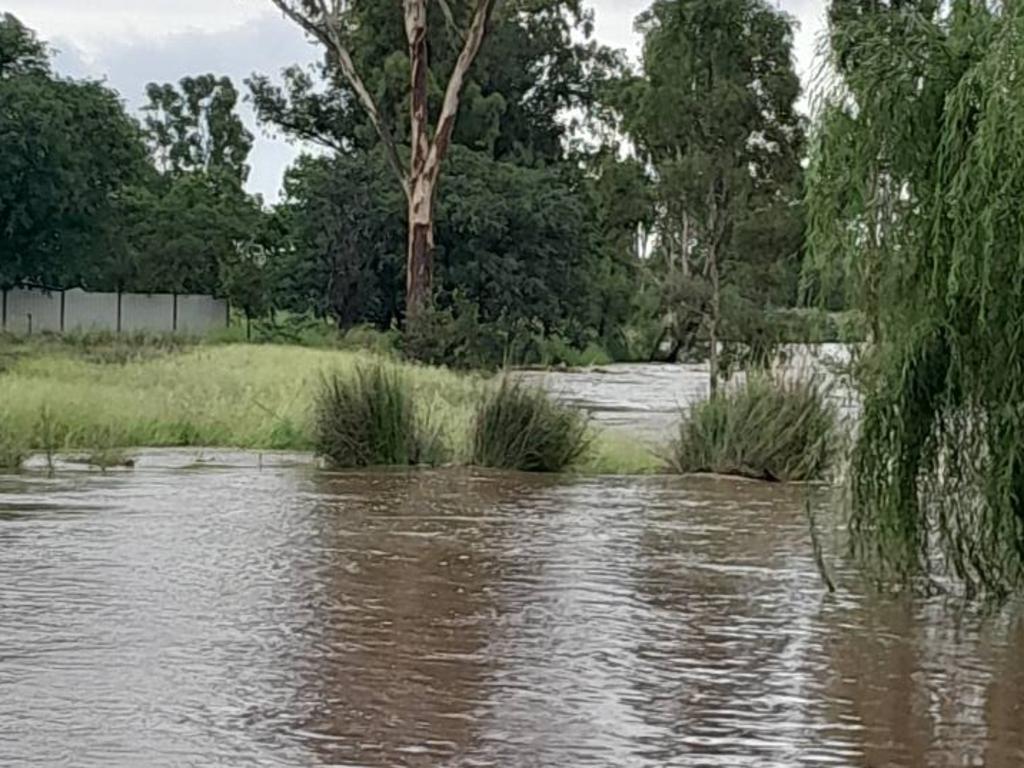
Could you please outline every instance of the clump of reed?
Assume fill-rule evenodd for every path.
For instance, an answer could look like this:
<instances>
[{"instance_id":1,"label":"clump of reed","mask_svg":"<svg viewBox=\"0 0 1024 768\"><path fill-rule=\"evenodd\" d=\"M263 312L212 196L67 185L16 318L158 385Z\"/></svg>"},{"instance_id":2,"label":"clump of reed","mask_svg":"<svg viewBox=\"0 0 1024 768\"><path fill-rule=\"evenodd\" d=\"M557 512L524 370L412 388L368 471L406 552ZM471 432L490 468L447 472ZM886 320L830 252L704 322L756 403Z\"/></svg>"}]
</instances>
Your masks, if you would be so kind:
<instances>
[{"instance_id":1,"label":"clump of reed","mask_svg":"<svg viewBox=\"0 0 1024 768\"><path fill-rule=\"evenodd\" d=\"M712 473L783 482L805 482L825 479L836 459L839 431L837 412L820 383L814 378L786 381L758 373L739 385L722 391L684 413L677 438L672 445L669 461L671 470L684 474Z\"/></svg>"},{"instance_id":2,"label":"clump of reed","mask_svg":"<svg viewBox=\"0 0 1024 768\"><path fill-rule=\"evenodd\" d=\"M555 403L546 392L506 376L480 401L472 429L471 463L478 466L530 472L561 472L579 463L592 447L587 417L580 410Z\"/></svg>"},{"instance_id":3,"label":"clump of reed","mask_svg":"<svg viewBox=\"0 0 1024 768\"><path fill-rule=\"evenodd\" d=\"M316 450L334 466L343 468L385 466L404 466L441 463L444 452L439 436L432 432L416 412L411 381L397 368L381 363L359 366L347 373L335 373L325 376L316 397L314 426Z\"/></svg>"}]
</instances>

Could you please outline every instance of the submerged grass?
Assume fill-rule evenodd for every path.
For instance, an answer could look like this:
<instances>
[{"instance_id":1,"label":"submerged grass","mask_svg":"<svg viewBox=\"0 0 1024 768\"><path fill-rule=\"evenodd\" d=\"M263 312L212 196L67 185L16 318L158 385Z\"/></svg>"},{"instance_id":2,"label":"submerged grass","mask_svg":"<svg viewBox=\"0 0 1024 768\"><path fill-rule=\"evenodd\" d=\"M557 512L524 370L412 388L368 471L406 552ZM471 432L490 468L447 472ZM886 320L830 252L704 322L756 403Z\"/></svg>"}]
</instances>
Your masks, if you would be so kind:
<instances>
[{"instance_id":1,"label":"submerged grass","mask_svg":"<svg viewBox=\"0 0 1024 768\"><path fill-rule=\"evenodd\" d=\"M839 431L836 412L819 383L813 379L793 381L777 380L759 374L739 386L721 393L699 404L684 414L670 460L671 469L680 473L713 473L784 482L801 482L825 479L835 459Z\"/></svg>"},{"instance_id":2,"label":"submerged grass","mask_svg":"<svg viewBox=\"0 0 1024 768\"><path fill-rule=\"evenodd\" d=\"M478 466L533 472L562 472L578 464L588 452L591 442L587 419L582 411L557 404L542 390L504 376L481 401L475 416L471 462Z\"/></svg>"}]
</instances>

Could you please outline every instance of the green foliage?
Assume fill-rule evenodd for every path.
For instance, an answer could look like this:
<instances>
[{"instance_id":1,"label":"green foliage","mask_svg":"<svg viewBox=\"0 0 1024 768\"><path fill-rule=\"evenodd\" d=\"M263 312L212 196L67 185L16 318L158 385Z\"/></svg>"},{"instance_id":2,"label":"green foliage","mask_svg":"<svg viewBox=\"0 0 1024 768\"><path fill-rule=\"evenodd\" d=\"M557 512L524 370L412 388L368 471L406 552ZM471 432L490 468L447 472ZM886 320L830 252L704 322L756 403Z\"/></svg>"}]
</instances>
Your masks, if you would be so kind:
<instances>
[{"instance_id":1,"label":"green foliage","mask_svg":"<svg viewBox=\"0 0 1024 768\"><path fill-rule=\"evenodd\" d=\"M152 155L160 172L177 174L195 172L218 173L230 176L240 184L246 180L249 170L246 162L253 143L253 137L236 113L239 93L229 78L206 74L196 77L184 77L179 85L150 83L146 90L149 103L144 107L146 138Z\"/></svg>"},{"instance_id":2,"label":"green foliage","mask_svg":"<svg viewBox=\"0 0 1024 768\"><path fill-rule=\"evenodd\" d=\"M10 13L0 14L0 80L29 75L48 75L50 71L49 60L49 52L44 44L39 41L35 34Z\"/></svg>"},{"instance_id":3,"label":"green foliage","mask_svg":"<svg viewBox=\"0 0 1024 768\"><path fill-rule=\"evenodd\" d=\"M7 470L18 470L29 454L28 440L9 424L5 414L0 414L0 471Z\"/></svg>"},{"instance_id":4,"label":"green foliage","mask_svg":"<svg viewBox=\"0 0 1024 768\"><path fill-rule=\"evenodd\" d=\"M284 187L285 199L278 213L290 247L280 254L275 273L275 305L279 308L331 318L340 330L368 322L385 329L400 317L404 283L405 230L403 194L393 184L384 158L378 152L329 157L303 157L286 174Z\"/></svg>"},{"instance_id":5,"label":"green foliage","mask_svg":"<svg viewBox=\"0 0 1024 768\"><path fill-rule=\"evenodd\" d=\"M685 474L712 473L783 482L800 482L826 479L835 461L838 437L837 415L821 386L814 380L792 381L774 380L764 375L754 375L744 383L715 395L684 413L677 441L673 444L670 465L674 471Z\"/></svg>"},{"instance_id":6,"label":"green foliage","mask_svg":"<svg viewBox=\"0 0 1024 768\"><path fill-rule=\"evenodd\" d=\"M773 313L769 319L778 329L778 337L781 342L788 344L861 343L867 339L868 331L864 317L857 310L845 312L831 312L815 307L798 309L780 310Z\"/></svg>"},{"instance_id":7,"label":"green foliage","mask_svg":"<svg viewBox=\"0 0 1024 768\"><path fill-rule=\"evenodd\" d=\"M112 218L119 189L141 178L145 172L144 151L136 125L127 117L116 94L100 83L59 79L50 72L45 49L12 15L0 16L0 233L0 284L9 285L19 281L34 281L52 285L87 280L95 275L96 265L108 250L116 233Z\"/></svg>"},{"instance_id":8,"label":"green foliage","mask_svg":"<svg viewBox=\"0 0 1024 768\"><path fill-rule=\"evenodd\" d=\"M576 464L585 456L591 446L586 415L579 410L554 403L546 393L505 376L484 398L477 411L473 429L472 463L479 466L530 472L562 472Z\"/></svg>"},{"instance_id":9,"label":"green foliage","mask_svg":"<svg viewBox=\"0 0 1024 768\"><path fill-rule=\"evenodd\" d=\"M162 178L150 186L134 188L123 198L121 214L123 223L124 269L110 272L118 275L121 287L137 290L168 292L220 293L221 276L233 278L233 265L247 256L238 247L252 243L253 234L261 226L261 213L257 202L247 195L236 180L229 176L196 172ZM222 268L229 270L222 276Z\"/></svg>"},{"instance_id":10,"label":"green foliage","mask_svg":"<svg viewBox=\"0 0 1024 768\"><path fill-rule=\"evenodd\" d=\"M459 366L500 365L515 352L508 341L535 334L564 336L577 348L608 335L630 315L634 255L604 247L596 212L589 206L591 190L579 173L553 169L521 168L457 146L452 151L439 197L437 217L437 310L424 317L406 345L416 359ZM332 318L341 329L368 322L385 330L401 321L404 286L404 199L390 182L383 158L372 153L302 159L286 178L286 201L279 214L291 241L278 258L274 282L275 306Z\"/></svg>"},{"instance_id":11,"label":"green foliage","mask_svg":"<svg viewBox=\"0 0 1024 768\"><path fill-rule=\"evenodd\" d=\"M422 311L415 325L406 328L401 340L401 351L410 359L431 365L440 365L458 369L479 369L496 368L504 362L507 352L503 337L498 329L480 322L478 307L457 295L452 305L444 308L435 305Z\"/></svg>"},{"instance_id":12,"label":"green foliage","mask_svg":"<svg viewBox=\"0 0 1024 768\"><path fill-rule=\"evenodd\" d=\"M229 80L208 75L183 79L180 92L172 86L150 86L145 132L125 112L118 95L101 83L60 78L51 72L47 49L13 16L4 15L0 20L0 286L30 281L56 287L217 293L221 262L232 260L237 245L262 228L260 205L242 191L252 139L236 114L237 94ZM147 161L147 144L162 170L163 176Z\"/></svg>"},{"instance_id":13,"label":"green foliage","mask_svg":"<svg viewBox=\"0 0 1024 768\"><path fill-rule=\"evenodd\" d=\"M251 242L237 248L233 257L220 261L220 282L222 291L232 305L245 314L247 338L251 338L251 320L267 314L270 310L271 289L270 272L267 251L257 243Z\"/></svg>"},{"instance_id":14,"label":"green foliage","mask_svg":"<svg viewBox=\"0 0 1024 768\"><path fill-rule=\"evenodd\" d=\"M315 425L315 443L318 452L337 467L404 466L439 462L442 452L437 437L430 434L416 413L411 383L396 369L380 364L369 367L360 367L348 374L334 374L324 379L316 402Z\"/></svg>"},{"instance_id":15,"label":"green foliage","mask_svg":"<svg viewBox=\"0 0 1024 768\"><path fill-rule=\"evenodd\" d=\"M458 301L475 303L475 321L502 340L485 351L470 350L474 340L429 339L419 330L410 342L418 358L464 365L466 359L483 357L498 365L511 351L505 340L541 328L541 335L562 334L576 347L610 338L630 314L636 253L629 229L650 216L649 197L634 192L645 183L641 164L616 161L616 152L602 150L587 158L568 140L578 125L563 116L594 106L601 85L619 64L617 55L590 42L592 15L579 0L513 0L496 4L485 44L469 74L437 198L435 286L440 315L429 319L442 333L469 320ZM305 159L288 175L286 211L297 247L284 255L279 306L298 312L310 311L335 318L340 328L367 322L386 329L404 319L407 203L380 149L377 136L344 79L334 75L329 61L315 71L289 67L280 86L260 75L248 81L259 118L289 136L330 148L330 158ZM357 0L347 4L344 22L354 62L378 104L383 121L400 145L408 142L408 57L401 12L379 3ZM449 0L450 18L440 4L428 4L431 98L450 75L461 45L458 29L471 17L473 2Z\"/></svg>"},{"instance_id":16,"label":"green foliage","mask_svg":"<svg viewBox=\"0 0 1024 768\"><path fill-rule=\"evenodd\" d=\"M486 41L469 74L453 139L455 144L500 160L529 166L561 160L570 127L562 117L570 110L591 106L608 71L618 63L616 54L592 42L592 15L579 0L506 0L495 9ZM248 82L259 119L295 139L310 141L340 153L371 149L378 140L348 84L323 65L310 70L294 66L284 70L280 86L264 75L255 75ZM346 19L354 63L376 99L385 124L389 126L399 144L408 144L408 45L399 8L373 0L353 0L347 4ZM476 4L467 0L447 0L455 24L449 23L441 3L428 3L431 90L434 96L447 82L462 45L461 35Z\"/></svg>"},{"instance_id":17,"label":"green foliage","mask_svg":"<svg viewBox=\"0 0 1024 768\"><path fill-rule=\"evenodd\" d=\"M1024 585L1024 421L1019 406L1024 399L1024 271L1021 267L1024 231L1018 203L1024 193L1024 105L1019 86L1024 73L1024 10L1017 4L911 2L865 9L846 0L833 3L831 32L836 86L817 127L811 170L812 276L821 283L844 281L872 326L874 342L862 367L863 419L851 464L851 524L856 550L884 579L906 584L938 576L951 578L969 591L1003 595Z\"/></svg>"},{"instance_id":18,"label":"green foliage","mask_svg":"<svg viewBox=\"0 0 1024 768\"><path fill-rule=\"evenodd\" d=\"M677 351L692 350L699 339L727 336L738 324L726 317L726 290L737 296L733 307L747 305L763 313L770 305L790 305L795 301L803 234L802 178L803 126L795 107L801 86L792 62L793 22L765 0L658 0L637 21L644 35L643 74L626 76L612 94L623 127L654 172L658 243L648 274L663 284L661 313Z\"/></svg>"},{"instance_id":19,"label":"green foliage","mask_svg":"<svg viewBox=\"0 0 1024 768\"><path fill-rule=\"evenodd\" d=\"M590 342L583 349L579 349L569 344L563 337L556 335L537 338L531 349L532 355L524 355L516 361L522 364L548 366L566 366L576 368L611 364L613 360L607 351L597 342Z\"/></svg>"},{"instance_id":20,"label":"green foliage","mask_svg":"<svg viewBox=\"0 0 1024 768\"><path fill-rule=\"evenodd\" d=\"M601 322L600 312L603 308L601 272L609 254L599 248L595 217L588 207L587 192L581 180L565 169L536 169L495 162L483 155L455 148L451 155L438 206L438 273L441 291L476 304L481 322L504 328L507 333L539 324L547 333L560 332L574 337L580 328L596 328Z\"/></svg>"}]
</instances>

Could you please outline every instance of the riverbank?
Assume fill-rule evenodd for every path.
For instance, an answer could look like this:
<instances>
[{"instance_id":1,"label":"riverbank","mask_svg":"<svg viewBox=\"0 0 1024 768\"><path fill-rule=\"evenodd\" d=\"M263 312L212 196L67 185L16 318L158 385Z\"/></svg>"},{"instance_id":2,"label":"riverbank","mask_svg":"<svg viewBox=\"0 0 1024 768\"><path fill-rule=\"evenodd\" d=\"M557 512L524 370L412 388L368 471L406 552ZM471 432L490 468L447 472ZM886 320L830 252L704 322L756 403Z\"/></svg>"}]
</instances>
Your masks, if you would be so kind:
<instances>
[{"instance_id":1,"label":"riverbank","mask_svg":"<svg viewBox=\"0 0 1024 768\"><path fill-rule=\"evenodd\" d=\"M67 345L25 345L0 354L0 429L34 452L88 452L118 448L201 446L253 450L309 451L313 448L312 400L323 375L348 370L381 359L370 352L323 350L292 346L224 344L127 350L82 349ZM487 380L480 374L458 374L446 369L396 362L414 386L416 408L455 448L455 462L466 462L474 406ZM618 433L596 431L592 453L577 469L583 474L648 474L659 470L663 463L643 442Z\"/></svg>"}]
</instances>

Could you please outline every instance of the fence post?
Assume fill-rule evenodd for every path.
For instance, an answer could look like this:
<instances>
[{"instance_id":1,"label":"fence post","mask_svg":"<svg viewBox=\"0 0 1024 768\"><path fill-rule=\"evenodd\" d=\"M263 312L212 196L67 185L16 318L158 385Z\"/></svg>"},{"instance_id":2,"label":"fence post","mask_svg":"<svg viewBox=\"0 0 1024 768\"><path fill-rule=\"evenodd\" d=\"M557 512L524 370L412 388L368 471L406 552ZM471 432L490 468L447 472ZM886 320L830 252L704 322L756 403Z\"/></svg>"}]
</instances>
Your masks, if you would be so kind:
<instances>
[{"instance_id":1,"label":"fence post","mask_svg":"<svg viewBox=\"0 0 1024 768\"><path fill-rule=\"evenodd\" d=\"M120 334L122 329L122 292L120 288L117 290L116 333Z\"/></svg>"},{"instance_id":2,"label":"fence post","mask_svg":"<svg viewBox=\"0 0 1024 768\"><path fill-rule=\"evenodd\" d=\"M176 333L178 325L178 295L176 291L173 294L172 324L172 333Z\"/></svg>"},{"instance_id":3,"label":"fence post","mask_svg":"<svg viewBox=\"0 0 1024 768\"><path fill-rule=\"evenodd\" d=\"M2 292L2 299L0 299L0 329L6 330L7 322L7 299L8 289L3 287Z\"/></svg>"},{"instance_id":4,"label":"fence post","mask_svg":"<svg viewBox=\"0 0 1024 768\"><path fill-rule=\"evenodd\" d=\"M33 325L33 318L31 313L27 313L27 335L30 336L32 335Z\"/></svg>"},{"instance_id":5,"label":"fence post","mask_svg":"<svg viewBox=\"0 0 1024 768\"><path fill-rule=\"evenodd\" d=\"M60 332L62 335L65 331L66 303L66 292L62 288L60 298Z\"/></svg>"}]
</instances>

